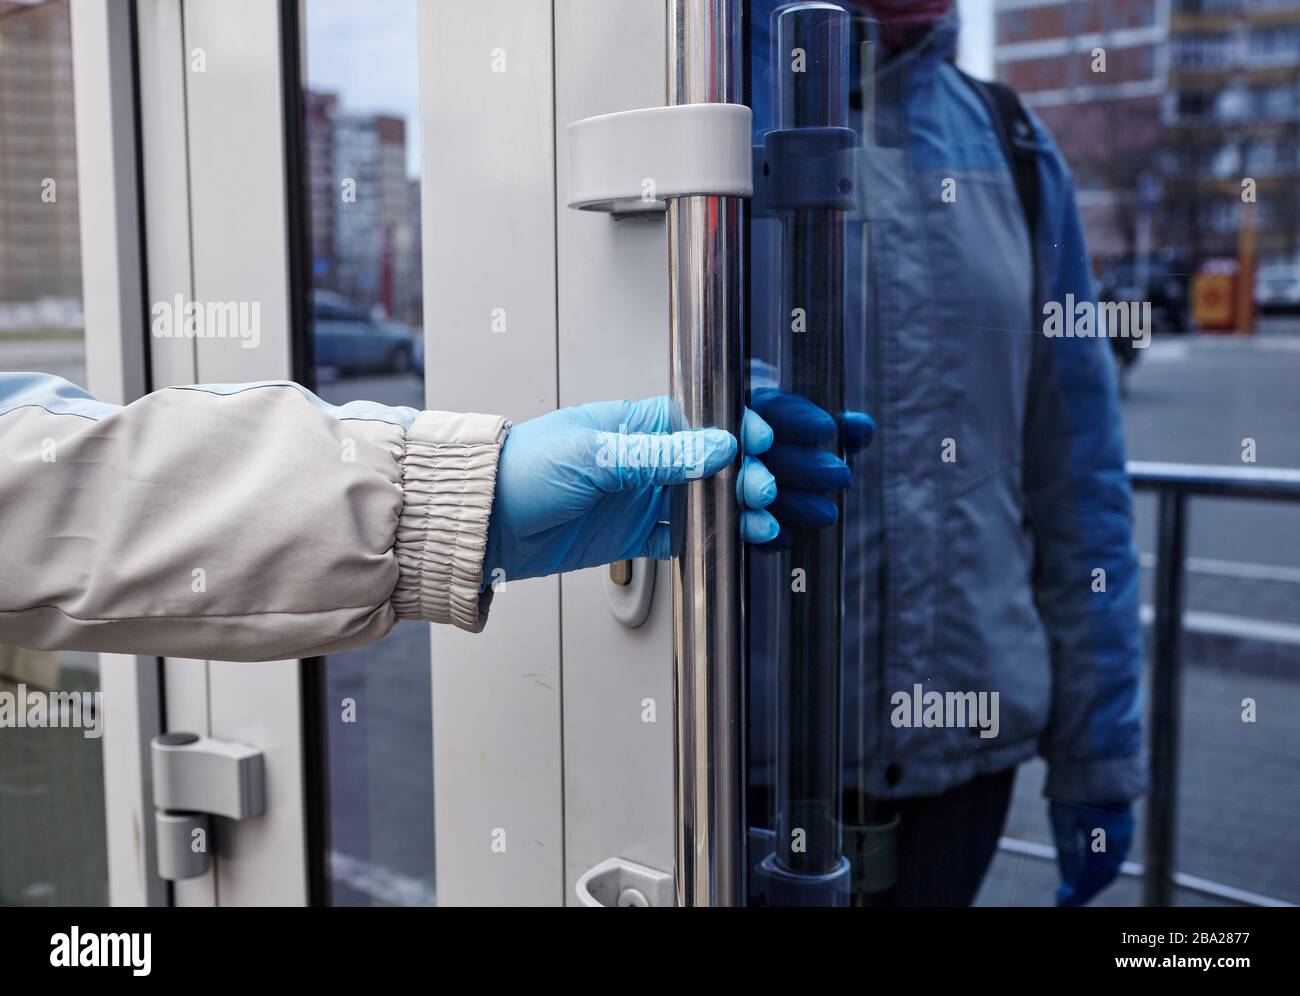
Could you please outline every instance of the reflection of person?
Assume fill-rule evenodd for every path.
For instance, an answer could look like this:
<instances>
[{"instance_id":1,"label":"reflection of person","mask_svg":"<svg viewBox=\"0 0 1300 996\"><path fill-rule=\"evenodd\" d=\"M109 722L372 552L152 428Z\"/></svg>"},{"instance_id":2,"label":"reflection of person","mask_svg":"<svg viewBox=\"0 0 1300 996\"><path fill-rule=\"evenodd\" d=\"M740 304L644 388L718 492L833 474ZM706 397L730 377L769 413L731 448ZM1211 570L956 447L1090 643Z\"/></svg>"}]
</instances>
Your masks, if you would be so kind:
<instances>
[{"instance_id":1,"label":"reflection of person","mask_svg":"<svg viewBox=\"0 0 1300 996\"><path fill-rule=\"evenodd\" d=\"M846 399L868 407L877 424L875 443L855 460L854 481L845 504L844 602L868 608L844 615L846 790L882 823L899 816L898 883L891 900L904 905L969 904L974 898L1005 823L1017 764L1039 752L1047 762L1046 792L1062 878L1060 904L1085 903L1115 878L1132 839L1131 802L1145 787L1140 753L1138 575L1113 361L1106 343L1087 338L1047 338L1040 330L1044 302L1095 299L1069 173L1045 128L1029 115L1019 136L1038 195L1034 231L1002 139L997 107L952 65L958 26L949 0L852 0L844 5L880 20L882 52L874 78L872 170L861 177L871 250L866 253L853 224L846 231L847 270L870 263L870 282L847 280L847 311L868 333L846 336ZM998 692L998 736L985 738L974 728L896 722L896 695ZM783 529L834 520L834 506L812 494L796 503L804 467L787 457L787 438L756 391L752 404L776 429L776 443L765 457L780 490L772 509ZM770 19L778 0L754 0L750 27L754 65L770 64ZM780 654L754 637L753 696L769 695ZM756 130L773 127L771 74L753 81ZM754 332L753 354L774 365L780 357L780 325ZM761 772L770 746L750 735L755 770ZM759 224L754 224L754 265L765 258ZM851 105L851 123L861 129L863 101ZM759 324L765 309L756 301L750 310Z\"/></svg>"},{"instance_id":2,"label":"reflection of person","mask_svg":"<svg viewBox=\"0 0 1300 996\"><path fill-rule=\"evenodd\" d=\"M72 649L228 660L263 660L312 656L356 647L384 636L399 619L431 620L478 632L484 624L495 581L513 581L641 556L669 556L669 488L720 471L736 457L737 441L720 428L672 432L668 399L601 403L555 411L512 428L499 416L423 411L363 402L333 407L291 382L162 389L124 407L102 403L67 381L44 374L0 374L0 643L50 650ZM765 508L776 494L772 476L758 460L747 454L737 478L742 534L753 543L772 539L778 527ZM772 429L747 411L740 441L749 455L771 445Z\"/></svg>"}]
</instances>

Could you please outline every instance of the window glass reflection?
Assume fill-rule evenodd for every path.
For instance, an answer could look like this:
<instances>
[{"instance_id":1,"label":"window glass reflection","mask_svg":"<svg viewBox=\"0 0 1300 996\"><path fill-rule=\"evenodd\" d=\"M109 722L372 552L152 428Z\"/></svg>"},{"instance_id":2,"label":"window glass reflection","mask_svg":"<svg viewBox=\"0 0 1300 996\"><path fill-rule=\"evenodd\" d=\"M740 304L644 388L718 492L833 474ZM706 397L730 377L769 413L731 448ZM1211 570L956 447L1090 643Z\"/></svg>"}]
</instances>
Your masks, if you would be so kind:
<instances>
[{"instance_id":1,"label":"window glass reflection","mask_svg":"<svg viewBox=\"0 0 1300 996\"><path fill-rule=\"evenodd\" d=\"M46 371L85 387L86 373L83 327L70 22L67 0L33 4L0 3L0 371ZM0 905L104 905L108 902L102 758L102 716L98 706L99 660L97 654L45 652L0 645ZM45 715L41 725L16 726L17 710L29 715Z\"/></svg>"},{"instance_id":2,"label":"window glass reflection","mask_svg":"<svg viewBox=\"0 0 1300 996\"><path fill-rule=\"evenodd\" d=\"M311 287L309 308L315 392L334 404L360 399L424 408L416 28L417 0L382 0L361 5L341 0L307 0L303 7L305 22L304 104ZM335 905L427 905L435 901L430 652L428 626L404 624L374 646L325 658L322 715L327 747L328 848L329 902Z\"/></svg>"}]
</instances>

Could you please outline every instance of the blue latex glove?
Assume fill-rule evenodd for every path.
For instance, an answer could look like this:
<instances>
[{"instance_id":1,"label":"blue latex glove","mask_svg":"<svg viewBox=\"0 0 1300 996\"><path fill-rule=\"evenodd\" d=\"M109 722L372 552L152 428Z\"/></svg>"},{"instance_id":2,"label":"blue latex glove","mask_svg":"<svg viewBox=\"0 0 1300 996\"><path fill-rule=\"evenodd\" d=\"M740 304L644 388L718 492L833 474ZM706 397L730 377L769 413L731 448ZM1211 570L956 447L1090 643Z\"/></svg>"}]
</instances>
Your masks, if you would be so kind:
<instances>
[{"instance_id":1,"label":"blue latex glove","mask_svg":"<svg viewBox=\"0 0 1300 996\"><path fill-rule=\"evenodd\" d=\"M834 440L838 429L840 443L846 453L854 453L870 444L875 432L875 421L865 413L850 411L843 412L838 423L825 411L804 397L768 385L752 390L751 405L772 429L775 441L763 460L777 482L777 496L770 509L783 530L772 548L784 548L791 540L790 529L804 527L820 528L834 524L837 518L836 502L829 495L847 488L853 473L846 462L824 447Z\"/></svg>"},{"instance_id":2,"label":"blue latex glove","mask_svg":"<svg viewBox=\"0 0 1300 996\"><path fill-rule=\"evenodd\" d=\"M635 402L610 401L557 410L513 427L500 454L484 567L485 583L500 577L510 581L581 569L637 557L666 558L671 555L669 523L670 487L717 473L735 459L738 441L728 432L712 428L672 433L670 398L660 397ZM752 457L772 445L772 430L756 415L747 409L742 426L744 458L737 480L737 497L742 507L741 530L745 540L762 544L778 533L777 523L765 509L776 496L776 482L761 462Z\"/></svg>"},{"instance_id":3,"label":"blue latex glove","mask_svg":"<svg viewBox=\"0 0 1300 996\"><path fill-rule=\"evenodd\" d=\"M1133 842L1134 820L1129 802L1070 804L1051 800L1049 804L1049 816L1056 842L1061 882L1057 890L1056 902L1058 906L1083 906L1116 879ZM1094 836L1097 829L1104 830L1105 851L1094 850Z\"/></svg>"}]
</instances>

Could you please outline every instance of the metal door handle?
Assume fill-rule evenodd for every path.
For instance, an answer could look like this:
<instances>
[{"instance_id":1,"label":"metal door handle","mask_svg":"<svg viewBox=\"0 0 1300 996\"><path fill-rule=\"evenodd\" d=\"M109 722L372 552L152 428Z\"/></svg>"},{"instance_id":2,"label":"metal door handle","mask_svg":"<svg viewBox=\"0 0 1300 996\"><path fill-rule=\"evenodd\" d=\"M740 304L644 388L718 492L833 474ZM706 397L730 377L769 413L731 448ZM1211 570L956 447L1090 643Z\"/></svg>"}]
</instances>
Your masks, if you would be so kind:
<instances>
[{"instance_id":1,"label":"metal door handle","mask_svg":"<svg viewBox=\"0 0 1300 996\"><path fill-rule=\"evenodd\" d=\"M741 201L753 192L752 111L740 101L743 91L738 47L725 42L741 38L740 0L674 0L668 3L668 106L627 111L580 120L568 126L568 206L620 215L666 214L670 305L670 383L675 429L717 426L739 437L744 407L741 324ZM673 538L675 852L674 887L678 905L744 905L745 899L744 738L741 612L743 565L735 491L737 464L709 479L693 481L675 493L671 518Z\"/></svg>"}]
</instances>

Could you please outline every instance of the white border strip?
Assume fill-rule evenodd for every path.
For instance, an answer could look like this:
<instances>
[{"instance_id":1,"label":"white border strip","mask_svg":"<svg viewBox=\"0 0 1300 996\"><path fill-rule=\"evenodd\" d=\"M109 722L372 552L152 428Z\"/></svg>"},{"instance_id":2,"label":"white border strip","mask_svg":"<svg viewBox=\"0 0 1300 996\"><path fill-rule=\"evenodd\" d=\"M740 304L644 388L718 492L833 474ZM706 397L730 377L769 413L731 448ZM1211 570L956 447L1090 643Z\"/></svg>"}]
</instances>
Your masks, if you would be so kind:
<instances>
[{"instance_id":1,"label":"white border strip","mask_svg":"<svg viewBox=\"0 0 1300 996\"><path fill-rule=\"evenodd\" d=\"M77 152L84 315L94 316L85 329L87 388L104 402L127 403L142 395L145 383L144 309L137 183L135 96L129 0L80 0L69 5L72 47L75 131ZM166 905L166 885L157 875L148 741L158 732L160 715L157 659L152 657L100 654L99 669L106 719L103 741L103 772L110 904L117 906Z\"/></svg>"},{"instance_id":2,"label":"white border strip","mask_svg":"<svg viewBox=\"0 0 1300 996\"><path fill-rule=\"evenodd\" d=\"M1175 872L1172 877L1175 886L1190 891L1246 905L1264 907L1295 907L1295 903L1180 872ZM1002 836L999 840L999 850L1020 856L1056 862L1057 850L1049 845ZM1121 867L1121 875L1141 878L1145 873L1144 865L1125 860Z\"/></svg>"}]
</instances>

